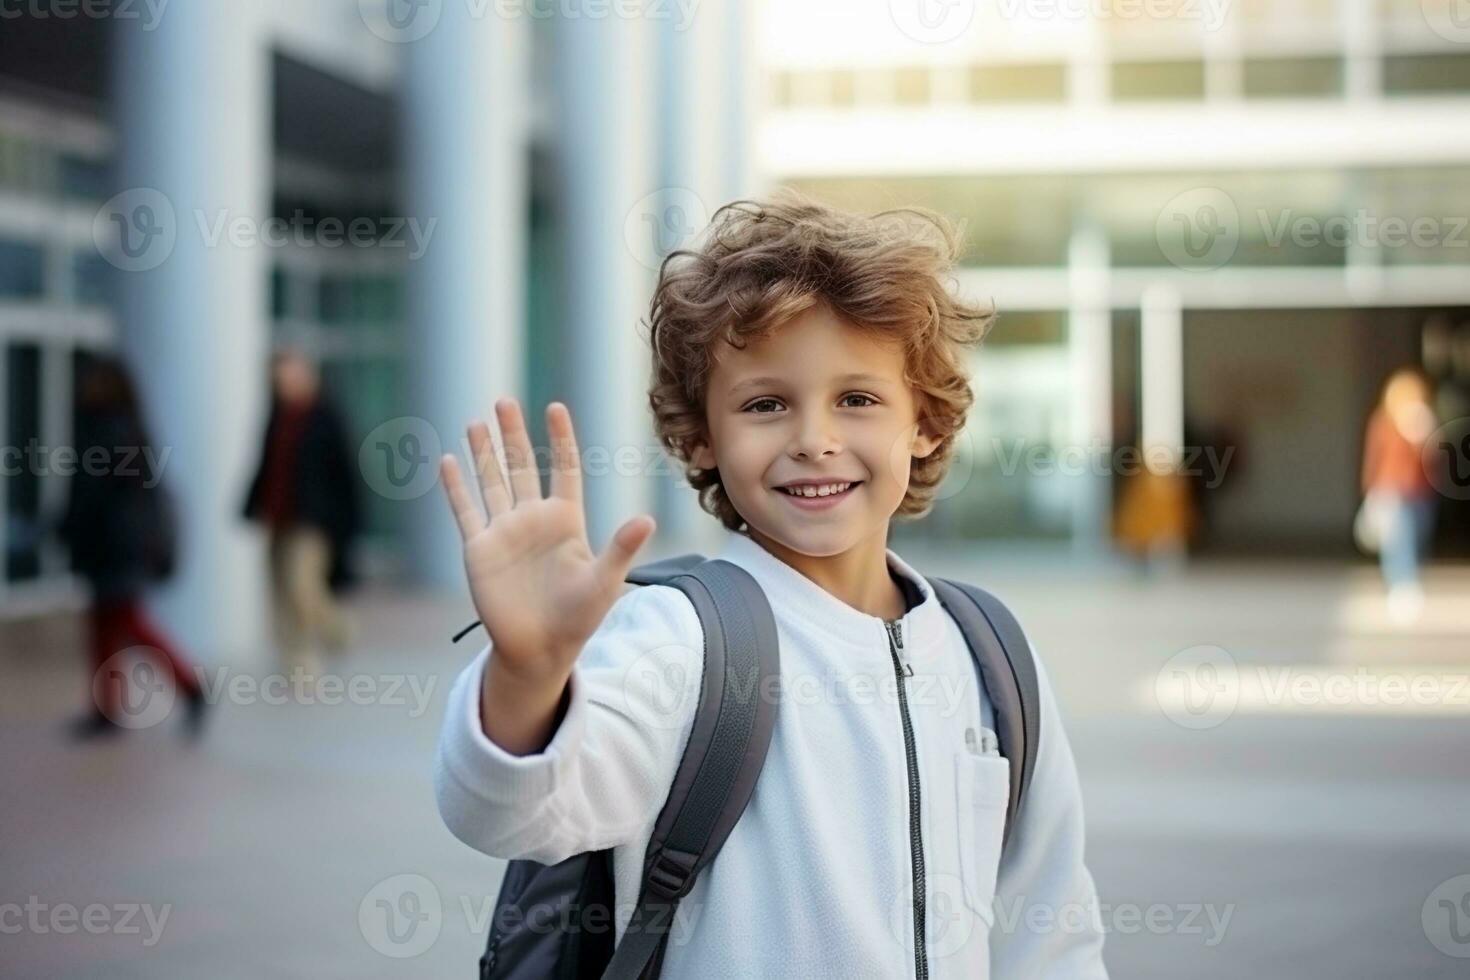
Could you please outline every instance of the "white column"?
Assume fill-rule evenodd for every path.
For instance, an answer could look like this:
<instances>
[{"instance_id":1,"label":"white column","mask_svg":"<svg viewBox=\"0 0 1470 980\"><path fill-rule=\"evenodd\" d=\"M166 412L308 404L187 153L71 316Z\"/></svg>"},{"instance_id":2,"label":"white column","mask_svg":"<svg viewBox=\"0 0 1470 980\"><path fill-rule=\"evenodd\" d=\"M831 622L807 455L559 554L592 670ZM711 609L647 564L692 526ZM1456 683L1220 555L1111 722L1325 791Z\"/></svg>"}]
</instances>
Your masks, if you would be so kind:
<instances>
[{"instance_id":1,"label":"white column","mask_svg":"<svg viewBox=\"0 0 1470 980\"><path fill-rule=\"evenodd\" d=\"M574 416L582 452L589 537L594 551L601 552L613 531L631 517L654 510L657 475L648 473L657 456L647 401L649 355L638 325L646 317L654 276L650 265L644 218L658 212L659 186L651 148L654 141L650 115L652 66L657 62L649 25L643 18L564 17L554 22L554 198L561 218L563 339L565 346L564 394Z\"/></svg>"},{"instance_id":2,"label":"white column","mask_svg":"<svg viewBox=\"0 0 1470 980\"><path fill-rule=\"evenodd\" d=\"M502 395L520 398L534 435L542 408L524 403L525 255L528 216L527 131L529 23L526 18L478 15L475 4L446 3L429 33L405 43L401 143L404 159L404 215L433 230L421 257L407 262L407 342L410 412L428 424L418 428L427 455L457 452L463 472L473 478L464 441L465 425L478 416L495 428L494 400ZM463 588L462 545L438 484L434 481L409 501L409 545L414 574L422 582L444 588Z\"/></svg>"},{"instance_id":3,"label":"white column","mask_svg":"<svg viewBox=\"0 0 1470 980\"><path fill-rule=\"evenodd\" d=\"M744 155L742 123L733 108L742 73L729 71L736 62L730 50L740 38L726 29L741 5L727 0L709 0L696 8L688 23L671 16L656 23L659 68L657 133L660 197L647 203L653 210L653 228L638 228L639 233L656 229L657 253L662 256L675 249L693 247L714 211L739 193L735 185ZM721 525L700 508L697 496L677 461L669 460L670 474L656 482L660 545L672 552L710 552L716 549Z\"/></svg>"},{"instance_id":4,"label":"white column","mask_svg":"<svg viewBox=\"0 0 1470 980\"><path fill-rule=\"evenodd\" d=\"M756 18L759 5L742 0L721 0L715 9L724 11L723 61L720 67L726 86L727 123L723 132L725 139L722 149L724 163L723 196L726 200L757 195L763 191L764 175L758 172L755 161L756 125L767 76L758 69L759 61L755 52Z\"/></svg>"},{"instance_id":5,"label":"white column","mask_svg":"<svg viewBox=\"0 0 1470 980\"><path fill-rule=\"evenodd\" d=\"M124 353L137 376L156 448L169 453L162 472L180 510L181 563L175 580L159 594L156 606L166 625L193 655L206 659L262 655L265 581L258 535L238 514L257 457L266 401L267 257L260 245L235 246L204 234L220 215L258 224L269 216L269 50L258 29L256 8L249 4L178 4L157 21L116 19L111 80L118 185L123 192L98 217L102 234L116 215L130 227L130 254L111 251L108 256L120 269L120 335Z\"/></svg>"},{"instance_id":6,"label":"white column","mask_svg":"<svg viewBox=\"0 0 1470 980\"><path fill-rule=\"evenodd\" d=\"M1100 454L1108 454L1111 448L1112 382L1109 248L1104 231L1094 225L1076 229L1069 244L1068 363L1071 395L1069 425L1069 437L1078 451L1076 457L1088 460L1087 473L1074 480L1072 542L1078 550L1094 550L1106 542L1109 532L1110 497L1106 477L1093 473Z\"/></svg>"},{"instance_id":7,"label":"white column","mask_svg":"<svg viewBox=\"0 0 1470 980\"><path fill-rule=\"evenodd\" d=\"M1146 459L1163 458L1166 453L1177 464L1184 444L1184 416L1182 302L1177 290L1165 284L1155 284L1146 288L1141 298L1141 444Z\"/></svg>"},{"instance_id":8,"label":"white column","mask_svg":"<svg viewBox=\"0 0 1470 980\"><path fill-rule=\"evenodd\" d=\"M1361 104L1375 104L1382 97L1382 42L1380 36L1379 5L1372 0L1347 0L1341 6L1344 55L1344 76L1345 95L1350 102Z\"/></svg>"}]
</instances>

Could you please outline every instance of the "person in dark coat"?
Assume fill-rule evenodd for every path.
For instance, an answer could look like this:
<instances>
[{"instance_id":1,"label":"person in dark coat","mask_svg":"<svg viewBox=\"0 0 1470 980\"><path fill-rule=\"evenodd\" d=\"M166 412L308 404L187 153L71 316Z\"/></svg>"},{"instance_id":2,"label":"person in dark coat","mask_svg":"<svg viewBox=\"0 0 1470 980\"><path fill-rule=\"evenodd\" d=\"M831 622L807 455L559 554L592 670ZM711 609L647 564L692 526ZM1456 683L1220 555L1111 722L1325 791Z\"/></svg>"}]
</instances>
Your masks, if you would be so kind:
<instances>
[{"instance_id":1,"label":"person in dark coat","mask_svg":"<svg viewBox=\"0 0 1470 980\"><path fill-rule=\"evenodd\" d=\"M272 402L260 459L247 494L243 515L264 525L268 534L275 617L279 642L288 663L315 666L318 644L334 654L342 651L350 640L350 624L334 594L353 582L350 547L360 525L356 467L344 423L322 387L316 366L297 350L280 350L272 359Z\"/></svg>"},{"instance_id":2,"label":"person in dark coat","mask_svg":"<svg viewBox=\"0 0 1470 980\"><path fill-rule=\"evenodd\" d=\"M141 596L150 585L172 573L176 547L176 519L159 474L148 469L159 458L149 440L135 387L125 365L113 356L97 356L83 370L78 387L75 417L78 470L71 480L68 499L58 534L70 553L72 569L87 581L91 595L90 618L93 706L72 725L74 736L85 738L114 733L125 727L142 727L131 720L138 702L128 697L127 672L114 656L131 647L148 661L161 660L177 691L186 698L186 730L199 734L207 704L198 675L190 663L146 613Z\"/></svg>"}]
</instances>

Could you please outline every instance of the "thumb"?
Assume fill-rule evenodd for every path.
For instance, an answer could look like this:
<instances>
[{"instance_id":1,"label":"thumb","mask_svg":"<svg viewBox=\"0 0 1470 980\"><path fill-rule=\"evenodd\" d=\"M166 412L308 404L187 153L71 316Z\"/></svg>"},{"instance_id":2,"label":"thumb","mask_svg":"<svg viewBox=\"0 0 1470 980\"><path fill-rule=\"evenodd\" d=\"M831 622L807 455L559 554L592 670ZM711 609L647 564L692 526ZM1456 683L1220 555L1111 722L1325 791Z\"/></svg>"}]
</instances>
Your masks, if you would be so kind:
<instances>
[{"instance_id":1,"label":"thumb","mask_svg":"<svg viewBox=\"0 0 1470 980\"><path fill-rule=\"evenodd\" d=\"M608 545L598 560L599 571L607 582L622 583L631 567L638 552L651 536L656 528L656 522L651 515L640 515L624 523L614 534Z\"/></svg>"}]
</instances>

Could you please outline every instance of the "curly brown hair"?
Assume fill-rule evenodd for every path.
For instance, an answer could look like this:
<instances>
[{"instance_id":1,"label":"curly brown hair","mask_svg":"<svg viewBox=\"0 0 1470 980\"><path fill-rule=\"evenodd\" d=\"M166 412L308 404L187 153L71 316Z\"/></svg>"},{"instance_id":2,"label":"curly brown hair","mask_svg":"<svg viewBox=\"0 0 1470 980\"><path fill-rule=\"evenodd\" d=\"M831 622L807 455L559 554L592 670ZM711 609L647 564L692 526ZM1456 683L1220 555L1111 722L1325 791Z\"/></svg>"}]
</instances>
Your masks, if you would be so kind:
<instances>
[{"instance_id":1,"label":"curly brown hair","mask_svg":"<svg viewBox=\"0 0 1470 980\"><path fill-rule=\"evenodd\" d=\"M653 364L649 393L655 433L668 453L682 464L702 506L732 531L743 531L746 524L723 489L718 469L702 470L691 463L694 448L709 441L705 410L708 385L721 340L742 349L751 337L761 338L820 302L854 327L903 344L906 382L913 391L925 430L942 439L930 455L912 460L909 486L894 517L913 520L926 514L953 459L955 439L973 402L964 348L979 345L995 320L995 310L967 304L945 286L962 247L959 235L947 219L924 208L903 208L863 215L836 209L786 187L764 201L738 200L717 209L700 245L672 252L661 264L647 326Z\"/></svg>"}]
</instances>

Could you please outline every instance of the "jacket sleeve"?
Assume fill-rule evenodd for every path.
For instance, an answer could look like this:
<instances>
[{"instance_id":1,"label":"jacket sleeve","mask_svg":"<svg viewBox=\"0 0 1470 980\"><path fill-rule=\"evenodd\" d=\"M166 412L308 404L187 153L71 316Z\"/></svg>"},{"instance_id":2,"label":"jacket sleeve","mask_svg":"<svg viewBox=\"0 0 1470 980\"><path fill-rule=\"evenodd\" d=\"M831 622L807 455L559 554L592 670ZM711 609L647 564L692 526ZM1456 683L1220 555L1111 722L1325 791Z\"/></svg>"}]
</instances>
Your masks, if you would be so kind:
<instances>
[{"instance_id":1,"label":"jacket sleeve","mask_svg":"<svg viewBox=\"0 0 1470 980\"><path fill-rule=\"evenodd\" d=\"M998 869L996 900L997 920L991 934L992 976L1107 980L1102 954L1104 935L1095 884L1084 862L1084 825L1082 799L1075 762L1048 677L1033 648L1039 683L1041 729L1034 773L1012 837Z\"/></svg>"},{"instance_id":2,"label":"jacket sleeve","mask_svg":"<svg viewBox=\"0 0 1470 980\"><path fill-rule=\"evenodd\" d=\"M703 635L695 609L683 593L669 586L642 586L621 596L584 648L570 675L566 711L542 752L516 757L486 737L480 720L480 694L485 665L494 654L492 643L462 672L451 689L436 756L434 779L438 809L449 830L467 845L492 856L555 863L579 852L609 848L633 839L655 819L664 802L691 729L702 682Z\"/></svg>"}]
</instances>

